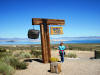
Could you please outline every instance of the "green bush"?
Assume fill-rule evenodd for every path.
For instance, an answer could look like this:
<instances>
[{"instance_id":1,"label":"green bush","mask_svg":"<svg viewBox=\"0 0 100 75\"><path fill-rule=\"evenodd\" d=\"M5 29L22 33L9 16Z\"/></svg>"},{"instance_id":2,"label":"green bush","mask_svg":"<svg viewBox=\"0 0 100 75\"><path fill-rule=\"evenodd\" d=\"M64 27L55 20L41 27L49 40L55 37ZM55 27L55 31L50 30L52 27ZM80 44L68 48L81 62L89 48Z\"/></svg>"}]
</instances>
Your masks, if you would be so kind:
<instances>
[{"instance_id":1,"label":"green bush","mask_svg":"<svg viewBox=\"0 0 100 75\"><path fill-rule=\"evenodd\" d=\"M30 58L31 56L31 54L27 52L21 52L14 55L14 56L20 59L26 58Z\"/></svg>"},{"instance_id":2,"label":"green bush","mask_svg":"<svg viewBox=\"0 0 100 75\"><path fill-rule=\"evenodd\" d=\"M31 50L31 54L35 55L33 56L37 58L38 58L42 55L41 51L39 51Z\"/></svg>"},{"instance_id":3,"label":"green bush","mask_svg":"<svg viewBox=\"0 0 100 75\"><path fill-rule=\"evenodd\" d=\"M0 52L0 58L7 56L11 56L12 54L8 52Z\"/></svg>"},{"instance_id":4,"label":"green bush","mask_svg":"<svg viewBox=\"0 0 100 75\"><path fill-rule=\"evenodd\" d=\"M10 57L12 56L8 57L7 56L2 58L1 57L0 61L4 62L9 65L10 65L16 69L26 69L27 67L26 63L25 62L21 62L17 59L14 57Z\"/></svg>"},{"instance_id":5,"label":"green bush","mask_svg":"<svg viewBox=\"0 0 100 75\"><path fill-rule=\"evenodd\" d=\"M78 56L74 53L69 53L66 55L64 55L64 57L75 58Z\"/></svg>"},{"instance_id":6,"label":"green bush","mask_svg":"<svg viewBox=\"0 0 100 75\"><path fill-rule=\"evenodd\" d=\"M25 62L21 62L16 65L16 69L26 69L27 68L27 64Z\"/></svg>"},{"instance_id":7,"label":"green bush","mask_svg":"<svg viewBox=\"0 0 100 75\"><path fill-rule=\"evenodd\" d=\"M7 64L10 64L10 59L13 59L13 57L9 56L5 56L1 58L0 61L1 61Z\"/></svg>"},{"instance_id":8,"label":"green bush","mask_svg":"<svg viewBox=\"0 0 100 75\"><path fill-rule=\"evenodd\" d=\"M27 67L26 63L24 62L20 62L18 59L14 58L12 59L10 59L10 65L17 69L26 69Z\"/></svg>"},{"instance_id":9,"label":"green bush","mask_svg":"<svg viewBox=\"0 0 100 75\"><path fill-rule=\"evenodd\" d=\"M0 73L4 75L12 75L15 71L13 67L5 63L0 61Z\"/></svg>"},{"instance_id":10,"label":"green bush","mask_svg":"<svg viewBox=\"0 0 100 75\"><path fill-rule=\"evenodd\" d=\"M6 52L6 49L4 48L0 48L0 52Z\"/></svg>"},{"instance_id":11,"label":"green bush","mask_svg":"<svg viewBox=\"0 0 100 75\"><path fill-rule=\"evenodd\" d=\"M21 58L20 55L20 53L15 53L17 54L12 55L17 58Z\"/></svg>"},{"instance_id":12,"label":"green bush","mask_svg":"<svg viewBox=\"0 0 100 75\"><path fill-rule=\"evenodd\" d=\"M29 53L23 53L21 54L23 58L30 58L31 56L31 54Z\"/></svg>"},{"instance_id":13,"label":"green bush","mask_svg":"<svg viewBox=\"0 0 100 75\"><path fill-rule=\"evenodd\" d=\"M39 55L38 58L42 59L42 55Z\"/></svg>"}]
</instances>

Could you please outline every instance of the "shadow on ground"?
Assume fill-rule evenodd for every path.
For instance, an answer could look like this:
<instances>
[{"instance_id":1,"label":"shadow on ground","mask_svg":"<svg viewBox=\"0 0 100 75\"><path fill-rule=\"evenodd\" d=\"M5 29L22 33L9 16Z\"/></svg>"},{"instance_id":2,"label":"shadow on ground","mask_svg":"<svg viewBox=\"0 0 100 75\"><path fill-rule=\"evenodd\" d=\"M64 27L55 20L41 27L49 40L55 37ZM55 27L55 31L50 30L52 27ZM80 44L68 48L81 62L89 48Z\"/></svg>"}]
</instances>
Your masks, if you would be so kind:
<instances>
[{"instance_id":1,"label":"shadow on ground","mask_svg":"<svg viewBox=\"0 0 100 75\"><path fill-rule=\"evenodd\" d=\"M24 62L30 62L35 61L40 63L44 63L43 62L42 60L37 58L38 59L25 59Z\"/></svg>"},{"instance_id":2,"label":"shadow on ground","mask_svg":"<svg viewBox=\"0 0 100 75\"><path fill-rule=\"evenodd\" d=\"M33 61L36 61L42 63L44 62L40 59L33 59Z\"/></svg>"},{"instance_id":3,"label":"shadow on ground","mask_svg":"<svg viewBox=\"0 0 100 75\"><path fill-rule=\"evenodd\" d=\"M90 59L95 59L95 57L91 57Z\"/></svg>"}]
</instances>

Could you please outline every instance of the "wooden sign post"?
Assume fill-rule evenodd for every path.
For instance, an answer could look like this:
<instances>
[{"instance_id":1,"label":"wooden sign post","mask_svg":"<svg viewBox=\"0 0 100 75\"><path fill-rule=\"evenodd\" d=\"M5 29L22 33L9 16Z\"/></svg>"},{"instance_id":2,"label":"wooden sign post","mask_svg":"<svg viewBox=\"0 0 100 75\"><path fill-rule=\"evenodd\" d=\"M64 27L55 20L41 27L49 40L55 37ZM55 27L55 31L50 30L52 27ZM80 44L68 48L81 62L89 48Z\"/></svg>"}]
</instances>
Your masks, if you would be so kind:
<instances>
[{"instance_id":1,"label":"wooden sign post","mask_svg":"<svg viewBox=\"0 0 100 75\"><path fill-rule=\"evenodd\" d=\"M64 25L65 23L65 21L64 20L50 19L46 19L36 18L32 18L32 25L40 25L41 39L42 55L43 63L47 63L50 62L51 55L50 44L49 30L49 25Z\"/></svg>"}]
</instances>

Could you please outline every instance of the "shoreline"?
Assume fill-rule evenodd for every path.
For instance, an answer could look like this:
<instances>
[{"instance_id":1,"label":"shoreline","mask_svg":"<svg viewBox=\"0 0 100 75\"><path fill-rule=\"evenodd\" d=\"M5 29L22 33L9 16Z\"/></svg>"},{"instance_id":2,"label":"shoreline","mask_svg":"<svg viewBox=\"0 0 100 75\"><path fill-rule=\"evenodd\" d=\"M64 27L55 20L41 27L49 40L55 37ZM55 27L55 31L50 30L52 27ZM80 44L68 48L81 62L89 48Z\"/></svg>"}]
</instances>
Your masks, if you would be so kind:
<instances>
[{"instance_id":1,"label":"shoreline","mask_svg":"<svg viewBox=\"0 0 100 75\"><path fill-rule=\"evenodd\" d=\"M40 44L0 44L0 46L3 45L42 45ZM63 43L66 44L100 44L100 43ZM59 43L57 44L52 43L52 44L49 45L59 45Z\"/></svg>"},{"instance_id":2,"label":"shoreline","mask_svg":"<svg viewBox=\"0 0 100 75\"><path fill-rule=\"evenodd\" d=\"M100 44L100 43L66 43L62 42L65 44ZM1 45L34 45L35 43L31 44L0 44ZM50 43L53 44L60 44L60 42L58 43ZM38 46L38 43L37 44ZM40 44L40 43L39 42L39 44Z\"/></svg>"}]
</instances>

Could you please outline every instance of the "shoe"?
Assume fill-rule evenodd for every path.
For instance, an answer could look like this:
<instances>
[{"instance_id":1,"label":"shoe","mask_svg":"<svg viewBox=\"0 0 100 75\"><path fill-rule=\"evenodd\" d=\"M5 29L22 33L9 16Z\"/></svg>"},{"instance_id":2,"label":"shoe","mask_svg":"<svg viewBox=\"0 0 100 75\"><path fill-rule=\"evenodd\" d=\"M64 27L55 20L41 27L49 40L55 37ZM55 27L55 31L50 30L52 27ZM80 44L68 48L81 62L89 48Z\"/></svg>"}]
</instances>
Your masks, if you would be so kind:
<instances>
[{"instance_id":1,"label":"shoe","mask_svg":"<svg viewBox=\"0 0 100 75\"><path fill-rule=\"evenodd\" d=\"M60 62L63 63L63 61Z\"/></svg>"},{"instance_id":2,"label":"shoe","mask_svg":"<svg viewBox=\"0 0 100 75\"><path fill-rule=\"evenodd\" d=\"M64 61L61 62L64 63Z\"/></svg>"}]
</instances>

